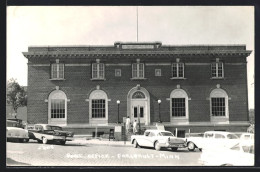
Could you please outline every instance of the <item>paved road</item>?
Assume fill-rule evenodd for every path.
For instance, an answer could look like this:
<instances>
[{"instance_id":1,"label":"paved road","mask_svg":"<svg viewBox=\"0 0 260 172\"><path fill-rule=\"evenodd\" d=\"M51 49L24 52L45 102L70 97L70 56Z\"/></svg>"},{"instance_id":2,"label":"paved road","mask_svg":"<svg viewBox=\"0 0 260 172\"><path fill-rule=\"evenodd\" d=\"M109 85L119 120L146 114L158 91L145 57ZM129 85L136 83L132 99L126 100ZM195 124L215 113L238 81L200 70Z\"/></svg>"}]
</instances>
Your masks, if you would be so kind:
<instances>
[{"instance_id":1,"label":"paved road","mask_svg":"<svg viewBox=\"0 0 260 172\"><path fill-rule=\"evenodd\" d=\"M199 161L200 156L201 152L190 152L185 149L181 149L176 152L172 152L171 150L165 150L157 151L153 149L149 148L137 148L114 145L99 145L89 144L85 143L83 144L72 142L67 142L65 146L59 145L55 145L49 144L45 145L30 141L29 143L19 143L7 142L7 166L197 166L202 164Z\"/></svg>"}]
</instances>

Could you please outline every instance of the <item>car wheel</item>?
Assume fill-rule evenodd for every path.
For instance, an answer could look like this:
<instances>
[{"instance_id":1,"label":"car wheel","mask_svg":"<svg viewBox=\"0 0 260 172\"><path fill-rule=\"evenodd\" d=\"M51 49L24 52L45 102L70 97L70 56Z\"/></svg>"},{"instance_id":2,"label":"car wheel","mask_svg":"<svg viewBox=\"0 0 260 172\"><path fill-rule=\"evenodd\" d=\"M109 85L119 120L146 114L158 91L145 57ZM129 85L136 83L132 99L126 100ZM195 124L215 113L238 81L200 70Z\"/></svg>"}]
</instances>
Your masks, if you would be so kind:
<instances>
[{"instance_id":1,"label":"car wheel","mask_svg":"<svg viewBox=\"0 0 260 172\"><path fill-rule=\"evenodd\" d=\"M156 141L154 145L155 150L160 151L161 147L162 146L160 146L158 141Z\"/></svg>"},{"instance_id":2,"label":"car wheel","mask_svg":"<svg viewBox=\"0 0 260 172\"><path fill-rule=\"evenodd\" d=\"M133 144L134 148L137 148L138 146L138 144L136 140L135 139Z\"/></svg>"},{"instance_id":3,"label":"car wheel","mask_svg":"<svg viewBox=\"0 0 260 172\"><path fill-rule=\"evenodd\" d=\"M177 151L177 149L179 148L175 147L170 148L173 150L171 151Z\"/></svg>"},{"instance_id":4,"label":"car wheel","mask_svg":"<svg viewBox=\"0 0 260 172\"><path fill-rule=\"evenodd\" d=\"M65 145L66 141L60 141L61 146L62 145Z\"/></svg>"},{"instance_id":5,"label":"car wheel","mask_svg":"<svg viewBox=\"0 0 260 172\"><path fill-rule=\"evenodd\" d=\"M43 144L47 144L48 142L47 138L43 137L42 138L42 142Z\"/></svg>"},{"instance_id":6,"label":"car wheel","mask_svg":"<svg viewBox=\"0 0 260 172\"><path fill-rule=\"evenodd\" d=\"M188 150L190 151L194 151L195 147L195 144L193 142L189 142L188 145Z\"/></svg>"}]
</instances>

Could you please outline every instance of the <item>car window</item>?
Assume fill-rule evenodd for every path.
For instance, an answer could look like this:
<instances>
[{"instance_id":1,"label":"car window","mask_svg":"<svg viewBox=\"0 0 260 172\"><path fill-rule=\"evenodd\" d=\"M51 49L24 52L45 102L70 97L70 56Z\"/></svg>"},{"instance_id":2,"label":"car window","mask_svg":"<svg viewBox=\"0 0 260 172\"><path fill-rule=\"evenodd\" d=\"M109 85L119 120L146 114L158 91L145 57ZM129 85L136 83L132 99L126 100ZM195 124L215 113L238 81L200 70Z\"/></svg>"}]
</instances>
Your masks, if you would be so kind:
<instances>
[{"instance_id":1,"label":"car window","mask_svg":"<svg viewBox=\"0 0 260 172\"><path fill-rule=\"evenodd\" d=\"M253 154L254 152L254 146L252 145L250 146L242 146L242 148L245 153L249 153Z\"/></svg>"},{"instance_id":2,"label":"car window","mask_svg":"<svg viewBox=\"0 0 260 172\"><path fill-rule=\"evenodd\" d=\"M35 125L35 129L38 130L43 130L43 127L40 125Z\"/></svg>"},{"instance_id":3,"label":"car window","mask_svg":"<svg viewBox=\"0 0 260 172\"><path fill-rule=\"evenodd\" d=\"M240 149L239 144L237 144L230 149L233 150L239 151Z\"/></svg>"},{"instance_id":4,"label":"car window","mask_svg":"<svg viewBox=\"0 0 260 172\"><path fill-rule=\"evenodd\" d=\"M215 137L217 139L225 139L225 136L221 134L217 134L216 132Z\"/></svg>"},{"instance_id":5,"label":"car window","mask_svg":"<svg viewBox=\"0 0 260 172\"><path fill-rule=\"evenodd\" d=\"M243 135L243 139L250 139L250 135Z\"/></svg>"},{"instance_id":6,"label":"car window","mask_svg":"<svg viewBox=\"0 0 260 172\"><path fill-rule=\"evenodd\" d=\"M53 130L62 130L62 128L58 126L50 126L50 129Z\"/></svg>"},{"instance_id":7,"label":"car window","mask_svg":"<svg viewBox=\"0 0 260 172\"><path fill-rule=\"evenodd\" d=\"M239 137L234 134L228 134L227 137L229 139L239 139L237 138Z\"/></svg>"},{"instance_id":8,"label":"car window","mask_svg":"<svg viewBox=\"0 0 260 172\"><path fill-rule=\"evenodd\" d=\"M145 136L148 136L150 132L145 132Z\"/></svg>"},{"instance_id":9,"label":"car window","mask_svg":"<svg viewBox=\"0 0 260 172\"><path fill-rule=\"evenodd\" d=\"M152 132L150 132L149 136L151 137L156 135Z\"/></svg>"},{"instance_id":10,"label":"car window","mask_svg":"<svg viewBox=\"0 0 260 172\"><path fill-rule=\"evenodd\" d=\"M213 138L214 134L212 133L205 133L205 138Z\"/></svg>"},{"instance_id":11,"label":"car window","mask_svg":"<svg viewBox=\"0 0 260 172\"><path fill-rule=\"evenodd\" d=\"M169 132L161 132L161 135L164 136L173 136L173 134Z\"/></svg>"}]
</instances>

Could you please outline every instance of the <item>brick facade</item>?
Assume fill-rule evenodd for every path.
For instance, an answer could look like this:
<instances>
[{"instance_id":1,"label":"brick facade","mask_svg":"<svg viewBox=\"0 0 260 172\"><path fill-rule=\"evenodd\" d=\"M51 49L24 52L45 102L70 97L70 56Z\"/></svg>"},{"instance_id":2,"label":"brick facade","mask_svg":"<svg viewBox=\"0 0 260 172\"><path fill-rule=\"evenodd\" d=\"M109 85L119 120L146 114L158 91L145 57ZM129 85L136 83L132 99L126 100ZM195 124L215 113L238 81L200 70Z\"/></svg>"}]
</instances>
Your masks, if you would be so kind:
<instances>
[{"instance_id":1,"label":"brick facade","mask_svg":"<svg viewBox=\"0 0 260 172\"><path fill-rule=\"evenodd\" d=\"M119 122L124 119L122 118L132 114L128 110L129 99L127 98L129 91L138 85L149 92L150 102L149 112L150 120L148 125L152 125L159 120L159 106L156 100L161 99L160 110L161 121L170 128L176 126L180 126L186 130L192 128L197 128L198 131L212 129L213 124L210 115L210 92L218 87L226 91L229 99L228 102L229 115L228 122L224 124L218 123L214 123L214 127L219 125L226 130L244 130L248 125L248 107L247 84L247 67L246 57L252 52L247 50L244 45L230 46L164 46L159 43L148 43L155 48L152 49L140 46L142 44L129 44L134 46L123 50L122 46L128 44L118 43L113 46L94 47L29 47L28 52L23 53L28 60L28 123L48 123L48 98L50 93L58 88L66 94L68 100L67 105L67 127L76 126L79 128L88 128L90 123L89 119L89 97L92 91L99 89L104 91L107 95L108 99L108 125L112 125L117 122L118 108L116 101L120 100ZM170 117L170 93L178 87L188 94L188 108L189 116L187 124L172 124ZM65 64L64 71L64 80L51 80L51 65L56 59ZM105 80L92 80L92 69L91 64L96 62L96 59L105 64ZM211 79L211 63L216 61L217 57L224 65L224 78L216 79ZM140 59L140 63L144 63L144 79L138 80L132 80L132 63L136 63L136 59ZM176 62L177 57L184 65L184 78L180 79L172 79L172 69L171 64ZM115 77L115 69L121 69L121 77ZM161 69L161 76L155 76L155 69ZM192 126L195 123L202 126Z\"/></svg>"}]
</instances>

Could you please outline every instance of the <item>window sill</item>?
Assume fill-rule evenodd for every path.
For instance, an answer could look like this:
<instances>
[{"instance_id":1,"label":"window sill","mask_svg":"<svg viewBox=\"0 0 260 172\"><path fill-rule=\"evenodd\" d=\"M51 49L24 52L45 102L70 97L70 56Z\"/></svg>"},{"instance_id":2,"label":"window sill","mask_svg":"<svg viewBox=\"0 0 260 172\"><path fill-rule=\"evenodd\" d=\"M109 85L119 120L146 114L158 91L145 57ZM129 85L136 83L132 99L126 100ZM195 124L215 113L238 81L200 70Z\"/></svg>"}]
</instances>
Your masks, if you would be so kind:
<instances>
[{"instance_id":1,"label":"window sill","mask_svg":"<svg viewBox=\"0 0 260 172\"><path fill-rule=\"evenodd\" d=\"M55 78L51 79L48 80L52 81L56 81L54 80L62 81L66 79L57 78L53 79Z\"/></svg>"},{"instance_id":2,"label":"window sill","mask_svg":"<svg viewBox=\"0 0 260 172\"><path fill-rule=\"evenodd\" d=\"M186 80L188 78L180 77L173 77L169 79L173 80Z\"/></svg>"},{"instance_id":3,"label":"window sill","mask_svg":"<svg viewBox=\"0 0 260 172\"><path fill-rule=\"evenodd\" d=\"M226 78L222 77L212 77L209 79L216 80L224 80Z\"/></svg>"},{"instance_id":4,"label":"window sill","mask_svg":"<svg viewBox=\"0 0 260 172\"><path fill-rule=\"evenodd\" d=\"M147 78L129 78L132 80L147 80Z\"/></svg>"},{"instance_id":5,"label":"window sill","mask_svg":"<svg viewBox=\"0 0 260 172\"><path fill-rule=\"evenodd\" d=\"M92 78L91 81L105 81L107 79L103 78Z\"/></svg>"}]
</instances>

